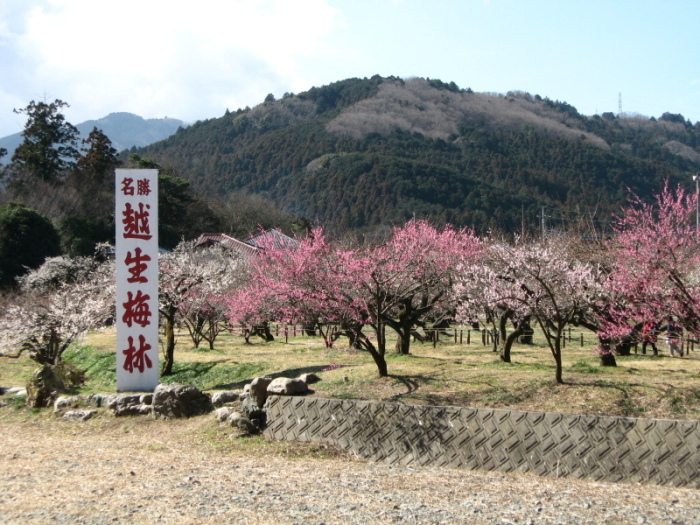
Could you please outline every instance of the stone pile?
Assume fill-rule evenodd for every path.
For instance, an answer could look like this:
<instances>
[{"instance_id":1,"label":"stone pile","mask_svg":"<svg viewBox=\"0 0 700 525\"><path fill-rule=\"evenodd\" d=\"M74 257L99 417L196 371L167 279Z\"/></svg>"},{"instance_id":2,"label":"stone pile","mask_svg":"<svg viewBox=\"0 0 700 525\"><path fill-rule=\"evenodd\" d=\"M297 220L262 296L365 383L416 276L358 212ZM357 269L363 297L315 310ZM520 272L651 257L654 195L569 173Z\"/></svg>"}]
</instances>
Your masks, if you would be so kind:
<instances>
[{"instance_id":1,"label":"stone pile","mask_svg":"<svg viewBox=\"0 0 700 525\"><path fill-rule=\"evenodd\" d=\"M159 384L153 393L92 394L87 396L58 396L53 403L54 414L68 420L86 421L98 414L98 409L107 409L117 417L141 415L150 415L158 419L170 419L187 418L209 413L214 411L217 420L249 434L259 433L265 426L265 413L263 408L269 395L282 395L289 396L310 394L309 385L319 381L319 377L314 374L304 374L296 378L285 378L257 377L244 387L243 392L225 391L204 392L191 385L169 384ZM26 390L18 387L6 388L0 387L0 395L27 396Z\"/></svg>"}]
</instances>

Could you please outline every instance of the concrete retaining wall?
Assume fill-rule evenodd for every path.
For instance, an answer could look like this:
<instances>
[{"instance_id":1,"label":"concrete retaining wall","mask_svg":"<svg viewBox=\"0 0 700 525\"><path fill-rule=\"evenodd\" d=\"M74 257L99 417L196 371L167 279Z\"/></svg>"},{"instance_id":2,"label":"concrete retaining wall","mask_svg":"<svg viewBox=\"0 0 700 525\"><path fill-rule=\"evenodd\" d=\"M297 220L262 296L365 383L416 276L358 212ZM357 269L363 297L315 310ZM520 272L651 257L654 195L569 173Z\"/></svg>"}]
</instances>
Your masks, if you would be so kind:
<instances>
[{"instance_id":1,"label":"concrete retaining wall","mask_svg":"<svg viewBox=\"0 0 700 525\"><path fill-rule=\"evenodd\" d=\"M267 425L265 435L274 439L323 442L337 445L370 460L402 465L425 465L455 468L531 472L541 475L619 482L634 482L700 488L700 421L676 421L452 407L415 406L385 403L298 397L271 396L266 403Z\"/></svg>"}]
</instances>

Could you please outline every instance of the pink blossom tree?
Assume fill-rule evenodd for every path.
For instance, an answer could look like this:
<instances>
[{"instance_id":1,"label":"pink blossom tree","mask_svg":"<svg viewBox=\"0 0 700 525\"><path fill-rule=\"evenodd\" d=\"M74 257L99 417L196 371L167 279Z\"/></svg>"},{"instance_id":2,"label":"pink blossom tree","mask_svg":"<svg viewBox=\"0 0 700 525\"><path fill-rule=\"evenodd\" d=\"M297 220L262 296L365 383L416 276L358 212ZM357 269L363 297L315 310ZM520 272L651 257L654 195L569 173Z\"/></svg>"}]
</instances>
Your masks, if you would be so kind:
<instances>
[{"instance_id":1,"label":"pink blossom tree","mask_svg":"<svg viewBox=\"0 0 700 525\"><path fill-rule=\"evenodd\" d=\"M363 271L358 274L356 296L369 316L369 322L376 334L379 347L383 349L385 345L384 331L387 326L397 333L397 353L407 354L410 350L411 331L418 326L424 326L430 317L437 318L436 312L447 313L450 319L454 316L454 308L449 299L449 291L458 266L474 258L481 248L480 240L470 231L463 229L458 230L448 225L439 230L425 221L411 220L402 227L395 227L388 242L375 246L370 246L358 251L356 258Z\"/></svg>"},{"instance_id":2,"label":"pink blossom tree","mask_svg":"<svg viewBox=\"0 0 700 525\"><path fill-rule=\"evenodd\" d=\"M322 228L315 228L307 238L300 239L297 247L290 250L280 250L268 245L260 255L251 259L251 268L246 286L232 292L228 298L229 316L232 323L247 326L254 326L273 321L303 324L320 330L328 347L332 345L330 328L350 316L351 302L344 291L348 284L344 282L351 260L351 253L332 245L327 241Z\"/></svg>"},{"instance_id":3,"label":"pink blossom tree","mask_svg":"<svg viewBox=\"0 0 700 525\"><path fill-rule=\"evenodd\" d=\"M471 257L478 248L478 240L471 232L447 227L439 230L422 221L412 221L401 228L395 228L388 242L350 248L328 242L321 228L314 229L308 238L300 240L298 248L290 251L268 249L253 262L249 286L232 294L229 301L231 319L239 322L269 319L315 325L320 328L328 346L333 340L329 327L339 328L337 332L348 336L352 345L367 351L374 359L380 376L388 375L386 360L386 326L395 329L399 339L398 347L403 352L409 352L410 331L440 306L444 309L451 280L458 263ZM369 326L374 333L373 339L363 332Z\"/></svg>"},{"instance_id":4,"label":"pink blossom tree","mask_svg":"<svg viewBox=\"0 0 700 525\"><path fill-rule=\"evenodd\" d=\"M200 284L188 290L178 308L178 314L186 326L195 347L199 347L200 341L207 341L210 350L214 348L215 341L219 334L227 328L227 308L226 298L231 289L240 285L244 278L247 264L242 258L216 245L205 249L198 249L195 257L190 259L204 276Z\"/></svg>"},{"instance_id":5,"label":"pink blossom tree","mask_svg":"<svg viewBox=\"0 0 700 525\"><path fill-rule=\"evenodd\" d=\"M700 232L695 231L696 195L688 195L680 186L673 191L667 184L652 203L644 202L636 196L630 200L630 204L617 219L616 227L618 235L610 243L612 261L608 285L609 289L618 299L608 318L603 319L601 333L608 337L617 338L628 336L636 326L646 321L661 322L670 315L697 337L700 332Z\"/></svg>"}]
</instances>

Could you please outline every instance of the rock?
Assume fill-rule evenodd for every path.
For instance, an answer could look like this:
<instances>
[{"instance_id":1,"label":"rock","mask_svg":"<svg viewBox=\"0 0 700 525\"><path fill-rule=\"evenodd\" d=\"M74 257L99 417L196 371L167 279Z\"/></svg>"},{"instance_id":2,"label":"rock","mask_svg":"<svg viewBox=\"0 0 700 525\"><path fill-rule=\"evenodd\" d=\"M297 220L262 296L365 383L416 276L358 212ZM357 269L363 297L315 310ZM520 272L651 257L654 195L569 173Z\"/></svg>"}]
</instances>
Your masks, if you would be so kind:
<instances>
[{"instance_id":1,"label":"rock","mask_svg":"<svg viewBox=\"0 0 700 525\"><path fill-rule=\"evenodd\" d=\"M212 405L217 406L221 406L227 403L233 402L239 400L239 393L232 391L218 391L211 394Z\"/></svg>"},{"instance_id":2,"label":"rock","mask_svg":"<svg viewBox=\"0 0 700 525\"><path fill-rule=\"evenodd\" d=\"M145 393L147 394L142 394L140 397L140 403L146 405L152 405L153 395L152 393Z\"/></svg>"},{"instance_id":3,"label":"rock","mask_svg":"<svg viewBox=\"0 0 700 525\"><path fill-rule=\"evenodd\" d=\"M237 412L231 407L221 407L215 410L215 416L218 422L223 422L227 421L232 414Z\"/></svg>"},{"instance_id":4,"label":"rock","mask_svg":"<svg viewBox=\"0 0 700 525\"><path fill-rule=\"evenodd\" d=\"M142 404L140 401L141 394L114 394L107 397L107 399L102 401L102 405L113 411L123 413L120 415L126 415L124 412L130 407Z\"/></svg>"},{"instance_id":5,"label":"rock","mask_svg":"<svg viewBox=\"0 0 700 525\"><path fill-rule=\"evenodd\" d=\"M107 400L112 396L104 394L90 394L85 400L88 405L100 408L107 405Z\"/></svg>"},{"instance_id":6,"label":"rock","mask_svg":"<svg viewBox=\"0 0 700 525\"><path fill-rule=\"evenodd\" d=\"M250 420L246 418L237 412L233 412L228 420L232 427L235 427L241 430L250 434L255 434L259 432L259 428Z\"/></svg>"},{"instance_id":7,"label":"rock","mask_svg":"<svg viewBox=\"0 0 700 525\"><path fill-rule=\"evenodd\" d=\"M6 394L18 396L26 396L27 392L26 388L18 387L8 387L10 388L6 388L4 393Z\"/></svg>"},{"instance_id":8,"label":"rock","mask_svg":"<svg viewBox=\"0 0 700 525\"><path fill-rule=\"evenodd\" d=\"M74 407L82 401L82 398L79 396L59 396L54 402L54 412L59 412L66 409Z\"/></svg>"},{"instance_id":9,"label":"rock","mask_svg":"<svg viewBox=\"0 0 700 525\"><path fill-rule=\"evenodd\" d=\"M301 379L281 378L276 378L267 386L267 394L290 395L302 395L308 393L309 389L307 383Z\"/></svg>"},{"instance_id":10,"label":"rock","mask_svg":"<svg viewBox=\"0 0 700 525\"><path fill-rule=\"evenodd\" d=\"M250 419L259 419L264 416L264 412L261 407L259 407L256 401L251 397L245 398L242 404L242 408L246 416Z\"/></svg>"},{"instance_id":11,"label":"rock","mask_svg":"<svg viewBox=\"0 0 700 525\"><path fill-rule=\"evenodd\" d=\"M247 419L246 417L239 412L234 410L233 410L229 413L229 417L227 419L228 422L232 424L232 426L235 425L236 421L243 418Z\"/></svg>"},{"instance_id":12,"label":"rock","mask_svg":"<svg viewBox=\"0 0 700 525\"><path fill-rule=\"evenodd\" d=\"M63 419L72 420L85 421L91 418L97 414L97 410L89 409L87 410L76 410L68 411L63 414Z\"/></svg>"},{"instance_id":13,"label":"rock","mask_svg":"<svg viewBox=\"0 0 700 525\"><path fill-rule=\"evenodd\" d=\"M303 381L308 385L316 383L321 381L321 378L315 374L311 373L307 373L300 375L298 379Z\"/></svg>"},{"instance_id":14,"label":"rock","mask_svg":"<svg viewBox=\"0 0 700 525\"><path fill-rule=\"evenodd\" d=\"M244 394L248 394L249 396L250 388L250 383L244 385L243 392Z\"/></svg>"},{"instance_id":15,"label":"rock","mask_svg":"<svg viewBox=\"0 0 700 525\"><path fill-rule=\"evenodd\" d=\"M46 364L37 370L27 384L27 396L26 405L32 408L39 408L51 406L59 393L65 391L65 383L53 366Z\"/></svg>"},{"instance_id":16,"label":"rock","mask_svg":"<svg viewBox=\"0 0 700 525\"><path fill-rule=\"evenodd\" d=\"M126 405L117 407L114 411L114 415L117 417L127 416L142 415L149 415L152 411L152 405L140 404L134 405Z\"/></svg>"},{"instance_id":17,"label":"rock","mask_svg":"<svg viewBox=\"0 0 700 525\"><path fill-rule=\"evenodd\" d=\"M155 418L171 419L178 418L186 418L208 413L214 410L211 400L208 394L204 393L192 385L166 384L161 384L156 387L153 396L153 413Z\"/></svg>"},{"instance_id":18,"label":"rock","mask_svg":"<svg viewBox=\"0 0 700 525\"><path fill-rule=\"evenodd\" d=\"M257 404L259 408L263 407L267 398L268 393L267 392L268 385L272 382L272 378L268 377L257 377L250 383L249 390L250 396Z\"/></svg>"}]
</instances>

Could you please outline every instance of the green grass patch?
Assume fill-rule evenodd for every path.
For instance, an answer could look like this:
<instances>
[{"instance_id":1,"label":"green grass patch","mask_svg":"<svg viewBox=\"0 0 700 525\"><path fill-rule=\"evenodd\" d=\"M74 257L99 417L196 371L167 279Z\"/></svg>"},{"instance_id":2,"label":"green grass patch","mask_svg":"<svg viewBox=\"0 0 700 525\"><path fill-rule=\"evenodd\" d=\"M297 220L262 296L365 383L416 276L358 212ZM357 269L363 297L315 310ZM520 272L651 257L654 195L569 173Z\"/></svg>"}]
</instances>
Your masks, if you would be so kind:
<instances>
[{"instance_id":1,"label":"green grass patch","mask_svg":"<svg viewBox=\"0 0 700 525\"><path fill-rule=\"evenodd\" d=\"M602 372L601 367L592 365L584 360L582 360L575 363L570 367L570 371L572 372L588 374L598 374Z\"/></svg>"},{"instance_id":2,"label":"green grass patch","mask_svg":"<svg viewBox=\"0 0 700 525\"><path fill-rule=\"evenodd\" d=\"M88 379L84 389L94 392L102 392L116 389L116 353L99 351L92 347L88 346L74 347L67 349L63 357L77 368L85 372Z\"/></svg>"},{"instance_id":3,"label":"green grass patch","mask_svg":"<svg viewBox=\"0 0 700 525\"><path fill-rule=\"evenodd\" d=\"M223 364L215 362L188 362L184 363L176 361L173 367L173 374L162 378L163 383L176 383L193 385L202 390L221 389L240 389L247 382L262 374L268 368L262 363L243 363L236 365Z\"/></svg>"}]
</instances>

